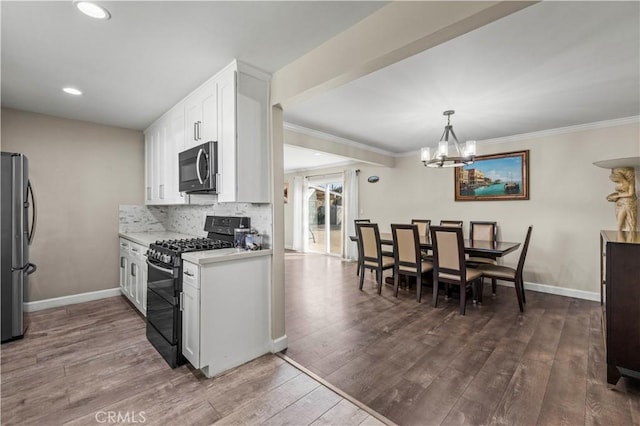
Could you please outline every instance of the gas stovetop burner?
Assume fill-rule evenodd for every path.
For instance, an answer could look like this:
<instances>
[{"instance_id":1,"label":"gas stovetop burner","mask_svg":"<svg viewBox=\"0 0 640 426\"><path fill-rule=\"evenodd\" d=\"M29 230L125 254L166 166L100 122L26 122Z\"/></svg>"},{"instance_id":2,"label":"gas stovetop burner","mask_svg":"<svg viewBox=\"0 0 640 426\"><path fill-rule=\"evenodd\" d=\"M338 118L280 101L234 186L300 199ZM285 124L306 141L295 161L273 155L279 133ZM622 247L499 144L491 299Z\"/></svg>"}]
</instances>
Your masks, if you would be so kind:
<instances>
[{"instance_id":1,"label":"gas stovetop burner","mask_svg":"<svg viewBox=\"0 0 640 426\"><path fill-rule=\"evenodd\" d=\"M164 248L177 253L208 250L227 248L232 248L233 244L231 242L217 239L203 238L194 238L190 239L177 239L158 241L155 242L155 246Z\"/></svg>"}]
</instances>

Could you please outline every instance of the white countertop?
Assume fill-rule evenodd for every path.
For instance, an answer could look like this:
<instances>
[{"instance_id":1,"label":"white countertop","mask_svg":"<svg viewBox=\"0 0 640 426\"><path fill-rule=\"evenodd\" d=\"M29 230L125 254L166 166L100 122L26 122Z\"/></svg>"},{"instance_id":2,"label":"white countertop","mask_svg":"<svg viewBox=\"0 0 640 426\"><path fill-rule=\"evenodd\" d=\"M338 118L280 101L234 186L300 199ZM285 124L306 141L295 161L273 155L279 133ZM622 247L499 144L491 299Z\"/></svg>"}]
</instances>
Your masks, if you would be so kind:
<instances>
[{"instance_id":1,"label":"white countertop","mask_svg":"<svg viewBox=\"0 0 640 426\"><path fill-rule=\"evenodd\" d=\"M273 250L267 249L252 251L246 251L233 248L222 249L182 253L182 259L195 264L202 265L211 263L222 262L246 258L271 255ZM171 232L161 231L163 232L119 233L120 237L124 238L147 247L158 240L196 238L196 236Z\"/></svg>"},{"instance_id":2,"label":"white countertop","mask_svg":"<svg viewBox=\"0 0 640 426\"><path fill-rule=\"evenodd\" d=\"M150 232L130 233L126 233L120 232L119 235L121 237L146 246L148 247L151 243L155 243L157 240L180 239L184 239L195 238L195 236L186 234L182 234L174 232L160 231L162 232Z\"/></svg>"},{"instance_id":3,"label":"white countertop","mask_svg":"<svg viewBox=\"0 0 640 426\"><path fill-rule=\"evenodd\" d=\"M182 259L189 262L200 265L204 265L212 263L229 261L261 256L267 256L272 254L272 249L266 249L254 251L249 251L232 248L227 249L223 249L203 251L183 253L182 255Z\"/></svg>"}]
</instances>

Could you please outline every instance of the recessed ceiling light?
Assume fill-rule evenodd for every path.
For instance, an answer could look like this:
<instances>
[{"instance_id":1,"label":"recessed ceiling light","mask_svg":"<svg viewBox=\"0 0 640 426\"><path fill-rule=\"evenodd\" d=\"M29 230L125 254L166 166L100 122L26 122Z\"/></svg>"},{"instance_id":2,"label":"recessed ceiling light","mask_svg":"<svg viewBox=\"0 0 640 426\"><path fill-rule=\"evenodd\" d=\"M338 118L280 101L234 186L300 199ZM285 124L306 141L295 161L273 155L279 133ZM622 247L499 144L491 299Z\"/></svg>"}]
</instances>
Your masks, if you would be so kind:
<instances>
[{"instance_id":1,"label":"recessed ceiling light","mask_svg":"<svg viewBox=\"0 0 640 426\"><path fill-rule=\"evenodd\" d=\"M64 92L68 94L77 96L82 95L82 91L79 90L75 88L70 87L66 87L62 89Z\"/></svg>"},{"instance_id":2,"label":"recessed ceiling light","mask_svg":"<svg viewBox=\"0 0 640 426\"><path fill-rule=\"evenodd\" d=\"M97 19L108 20L111 16L108 10L98 4L87 1L75 1L74 3L77 8L83 13L88 16Z\"/></svg>"}]
</instances>

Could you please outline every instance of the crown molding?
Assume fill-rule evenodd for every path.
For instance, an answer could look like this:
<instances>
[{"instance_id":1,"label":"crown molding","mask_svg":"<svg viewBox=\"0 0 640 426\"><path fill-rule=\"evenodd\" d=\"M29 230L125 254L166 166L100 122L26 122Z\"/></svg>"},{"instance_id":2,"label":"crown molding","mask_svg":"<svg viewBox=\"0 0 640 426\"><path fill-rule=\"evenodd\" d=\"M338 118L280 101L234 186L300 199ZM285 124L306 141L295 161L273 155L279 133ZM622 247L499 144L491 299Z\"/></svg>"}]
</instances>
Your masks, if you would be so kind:
<instances>
[{"instance_id":1,"label":"crown molding","mask_svg":"<svg viewBox=\"0 0 640 426\"><path fill-rule=\"evenodd\" d=\"M583 131L604 128L619 126L629 124L640 124L640 116L632 116L623 118L608 120L577 125L545 130L491 139L481 140L477 140L477 146L482 146L507 143L538 138L547 137ZM419 149L394 155L397 157L407 157L421 154Z\"/></svg>"},{"instance_id":2,"label":"crown molding","mask_svg":"<svg viewBox=\"0 0 640 426\"><path fill-rule=\"evenodd\" d=\"M392 157L396 157L398 154L378 148L367 145L363 143L344 138L327 133L319 131L298 125L287 122L284 122L283 126L285 130L288 130L299 133L347 146L353 147L374 153Z\"/></svg>"},{"instance_id":3,"label":"crown molding","mask_svg":"<svg viewBox=\"0 0 640 426\"><path fill-rule=\"evenodd\" d=\"M298 168L290 170L285 170L284 173L285 175L296 174L311 171L325 169L329 169L338 168L359 163L361 161L350 160L342 162L326 165Z\"/></svg>"},{"instance_id":4,"label":"crown molding","mask_svg":"<svg viewBox=\"0 0 640 426\"><path fill-rule=\"evenodd\" d=\"M596 129L612 127L629 124L640 123L640 116L632 116L623 118L608 120L577 125L545 130L521 134L479 141L477 142L485 145L498 144L531 139L553 136L564 134Z\"/></svg>"}]
</instances>

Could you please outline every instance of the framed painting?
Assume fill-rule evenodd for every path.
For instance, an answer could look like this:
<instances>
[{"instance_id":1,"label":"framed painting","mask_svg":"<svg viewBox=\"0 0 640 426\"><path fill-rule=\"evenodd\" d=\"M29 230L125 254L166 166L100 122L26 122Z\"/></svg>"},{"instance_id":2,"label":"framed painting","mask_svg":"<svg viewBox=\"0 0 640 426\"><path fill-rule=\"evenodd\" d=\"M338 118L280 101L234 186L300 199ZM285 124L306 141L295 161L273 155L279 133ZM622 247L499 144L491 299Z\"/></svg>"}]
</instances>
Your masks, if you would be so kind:
<instances>
[{"instance_id":1,"label":"framed painting","mask_svg":"<svg viewBox=\"0 0 640 426\"><path fill-rule=\"evenodd\" d=\"M473 164L457 168L454 173L455 179L454 185L455 201L486 201L509 200L529 200L529 150L480 156L476 156Z\"/></svg>"}]
</instances>

